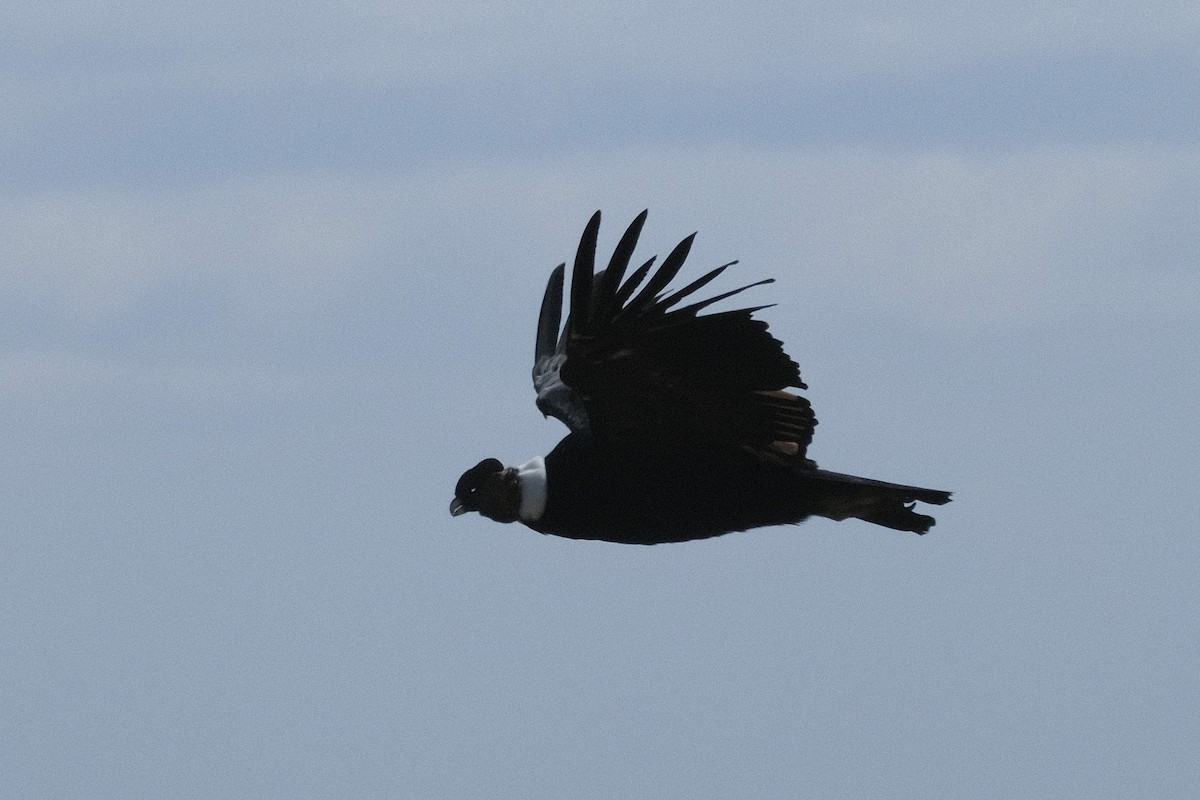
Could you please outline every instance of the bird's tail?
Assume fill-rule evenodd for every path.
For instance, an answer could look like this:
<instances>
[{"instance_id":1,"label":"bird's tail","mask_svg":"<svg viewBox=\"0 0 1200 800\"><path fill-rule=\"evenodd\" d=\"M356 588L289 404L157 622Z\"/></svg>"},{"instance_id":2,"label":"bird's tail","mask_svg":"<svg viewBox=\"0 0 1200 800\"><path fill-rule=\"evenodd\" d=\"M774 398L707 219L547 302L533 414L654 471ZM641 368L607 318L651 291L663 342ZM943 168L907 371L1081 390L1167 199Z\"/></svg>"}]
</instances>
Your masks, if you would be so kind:
<instances>
[{"instance_id":1,"label":"bird's tail","mask_svg":"<svg viewBox=\"0 0 1200 800\"><path fill-rule=\"evenodd\" d=\"M814 493L819 499L816 514L837 520L853 517L892 529L925 534L935 523L934 518L914 511L916 501L938 505L947 504L951 498L951 492L890 483L818 469L809 474L818 490Z\"/></svg>"}]
</instances>

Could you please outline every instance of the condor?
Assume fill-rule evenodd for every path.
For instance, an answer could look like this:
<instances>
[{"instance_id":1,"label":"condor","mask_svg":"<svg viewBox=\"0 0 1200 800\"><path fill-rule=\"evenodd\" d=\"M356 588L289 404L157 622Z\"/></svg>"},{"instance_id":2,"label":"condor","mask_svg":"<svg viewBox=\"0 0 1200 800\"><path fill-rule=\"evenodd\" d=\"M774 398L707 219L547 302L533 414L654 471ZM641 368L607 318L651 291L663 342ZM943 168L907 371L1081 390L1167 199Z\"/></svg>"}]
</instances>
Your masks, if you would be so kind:
<instances>
[{"instance_id":1,"label":"condor","mask_svg":"<svg viewBox=\"0 0 1200 800\"><path fill-rule=\"evenodd\" d=\"M654 257L625 277L647 214L643 211L626 230L605 270L594 271L600 215L598 211L586 226L575 257L566 325L561 325L565 263L552 271L542 302L537 332L533 376L539 410L564 422L571 431L548 455L511 468L490 457L465 472L458 482L450 510L454 516L474 511L499 522L519 522L542 534L634 544L682 542L765 526L797 523L812 515L838 520L854 518L889 528L924 534L935 520L914 510L916 502L941 505L950 501L949 492L896 484L822 470L806 456L817 422L808 400L787 389L805 389L797 365L754 313L766 306L701 314L707 307L770 279L685 305L680 304L737 262L729 263L670 293L666 289L683 266L695 234L682 240L652 273Z\"/></svg>"}]
</instances>

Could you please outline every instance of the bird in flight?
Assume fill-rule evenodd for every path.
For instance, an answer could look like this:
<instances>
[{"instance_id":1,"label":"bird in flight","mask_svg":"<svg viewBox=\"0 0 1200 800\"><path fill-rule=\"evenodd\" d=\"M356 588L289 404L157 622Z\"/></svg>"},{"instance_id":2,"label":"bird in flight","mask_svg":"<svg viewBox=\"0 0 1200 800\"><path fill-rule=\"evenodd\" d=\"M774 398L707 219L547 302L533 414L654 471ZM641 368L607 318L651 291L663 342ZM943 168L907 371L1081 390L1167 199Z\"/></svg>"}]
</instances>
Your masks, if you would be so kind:
<instances>
[{"instance_id":1,"label":"bird in flight","mask_svg":"<svg viewBox=\"0 0 1200 800\"><path fill-rule=\"evenodd\" d=\"M653 272L653 257L625 277L648 212L642 211L625 231L604 271L594 271L600 213L593 214L584 231L574 261L566 325L561 325L565 263L553 269L544 294L537 327L533 376L539 410L564 422L571 432L548 454L511 468L490 457L465 472L458 482L449 512L455 516L474 511L499 522L520 522L538 532L566 537L634 544L682 542L765 526L797 523L812 515L838 520L854 518L889 528L924 534L935 520L914 510L917 501L939 505L950 502L950 492L884 482L819 469L806 455L817 422L809 401L787 389L805 389L797 365L754 313L767 306L703 313L707 306L772 280L768 279L681 306L736 261L717 268L674 292L666 289L684 264L695 234L683 239Z\"/></svg>"}]
</instances>

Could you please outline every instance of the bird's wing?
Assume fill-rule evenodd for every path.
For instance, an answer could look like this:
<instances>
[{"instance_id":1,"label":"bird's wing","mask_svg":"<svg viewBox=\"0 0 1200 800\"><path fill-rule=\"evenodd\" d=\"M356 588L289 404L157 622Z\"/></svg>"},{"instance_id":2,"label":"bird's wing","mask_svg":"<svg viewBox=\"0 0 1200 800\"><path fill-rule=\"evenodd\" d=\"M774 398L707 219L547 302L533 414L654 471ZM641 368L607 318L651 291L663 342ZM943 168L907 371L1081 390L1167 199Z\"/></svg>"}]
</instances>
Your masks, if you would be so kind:
<instances>
[{"instance_id":1,"label":"bird's wing","mask_svg":"<svg viewBox=\"0 0 1200 800\"><path fill-rule=\"evenodd\" d=\"M706 307L769 279L684 306L678 304L713 280L736 261L716 268L679 290L664 292L687 258L694 234L681 241L651 275L654 257L624 278L647 213L640 214L626 230L605 270L595 274L595 254L600 216L598 211L585 228L574 263L567 324L560 329L565 264L553 270L544 296L539 320L533 376L539 410L562 420L573 431L586 429L616 445L644 446L648 442L717 442L802 460L817 421L807 400L785 390L789 387L805 388L797 365L753 313L767 306L700 314Z\"/></svg>"}]
</instances>

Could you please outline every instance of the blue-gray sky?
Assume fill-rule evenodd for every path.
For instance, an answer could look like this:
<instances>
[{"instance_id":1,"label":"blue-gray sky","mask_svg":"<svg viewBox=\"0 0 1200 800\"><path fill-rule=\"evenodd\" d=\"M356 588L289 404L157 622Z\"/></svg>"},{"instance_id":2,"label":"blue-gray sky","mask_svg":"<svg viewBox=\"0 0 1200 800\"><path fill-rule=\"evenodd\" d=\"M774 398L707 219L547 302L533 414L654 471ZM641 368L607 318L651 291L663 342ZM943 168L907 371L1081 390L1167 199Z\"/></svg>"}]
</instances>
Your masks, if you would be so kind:
<instances>
[{"instance_id":1,"label":"blue-gray sky","mask_svg":"<svg viewBox=\"0 0 1200 800\"><path fill-rule=\"evenodd\" d=\"M12 797L348 797L549 798L672 797L1194 797L1200 789L1200 540L1195 519L1200 383L1200 13L1191 2L855 5L851 3L603 4L568 11L549 3L147 4L44 2L0 10L0 444L0 776ZM800 365L821 423L811 453L825 467L956 491L926 538L825 519L684 545L642 548L556 539L446 511L457 474L486 455L513 462L550 449L564 430L535 411L529 377L536 309L549 268L570 257L588 214L603 208L602 251L642 207L652 209L640 253L662 252L698 229L690 273L741 258L725 286L776 276L752 297Z\"/></svg>"}]
</instances>

